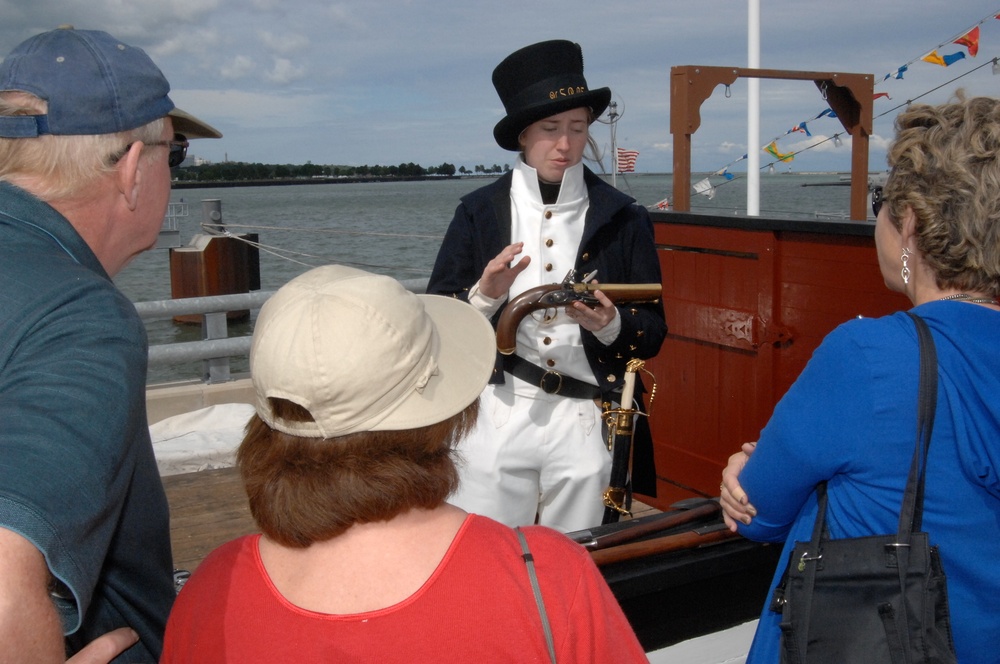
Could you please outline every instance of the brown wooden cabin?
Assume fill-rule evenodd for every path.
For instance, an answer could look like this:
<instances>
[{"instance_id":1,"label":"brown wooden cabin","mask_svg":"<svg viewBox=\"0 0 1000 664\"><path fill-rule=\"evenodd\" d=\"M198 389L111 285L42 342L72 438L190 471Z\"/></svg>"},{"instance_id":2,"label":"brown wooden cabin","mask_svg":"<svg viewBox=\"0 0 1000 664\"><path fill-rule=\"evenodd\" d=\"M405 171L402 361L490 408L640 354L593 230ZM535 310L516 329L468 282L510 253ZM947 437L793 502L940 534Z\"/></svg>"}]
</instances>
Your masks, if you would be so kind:
<instances>
[{"instance_id":1,"label":"brown wooden cabin","mask_svg":"<svg viewBox=\"0 0 1000 664\"><path fill-rule=\"evenodd\" d=\"M663 509L676 501L697 496L717 496L721 470L743 442L755 440L778 401L796 378L825 335L838 325L856 316L876 317L910 307L907 298L886 289L877 262L871 221L781 220L672 212L653 214L655 235L663 274L664 302L669 332L660 354L645 365L656 377L656 391L650 414L657 463L657 497L641 499Z\"/></svg>"},{"instance_id":2,"label":"brown wooden cabin","mask_svg":"<svg viewBox=\"0 0 1000 664\"><path fill-rule=\"evenodd\" d=\"M672 211L651 213L663 277L663 296L669 332L659 355L645 365L656 376L656 392L650 415L657 466L657 497L640 499L662 509L683 498L718 495L721 469L743 442L756 440L777 402L796 378L824 336L840 323L857 316L879 316L910 307L905 297L887 290L879 270L874 243L874 221L868 221L868 139L872 130L873 77L869 74L769 70L690 65L671 68L671 132L674 145ZM701 125L700 107L716 88L733 84L739 77L812 81L852 139L850 220L788 219L690 213L692 136Z\"/></svg>"},{"instance_id":3,"label":"brown wooden cabin","mask_svg":"<svg viewBox=\"0 0 1000 664\"><path fill-rule=\"evenodd\" d=\"M872 75L685 66L671 68L671 130L674 146L672 211L651 213L663 277L663 299L669 331L660 353L644 366L655 375L655 393L649 412L656 459L657 497L638 496L640 500L666 511L681 500L718 496L722 468L743 442L756 440L776 404L796 378L824 337L836 326L856 316L880 316L911 306L907 298L886 289L878 265L874 241L874 222L868 220L868 140L872 126ZM701 124L700 106L720 84L728 86L741 76L812 81L852 138L850 221L690 213L691 182L690 163L692 136ZM738 539L601 566L603 574L647 651L740 623L759 616L781 547ZM595 530L633 527L627 522Z\"/></svg>"}]
</instances>

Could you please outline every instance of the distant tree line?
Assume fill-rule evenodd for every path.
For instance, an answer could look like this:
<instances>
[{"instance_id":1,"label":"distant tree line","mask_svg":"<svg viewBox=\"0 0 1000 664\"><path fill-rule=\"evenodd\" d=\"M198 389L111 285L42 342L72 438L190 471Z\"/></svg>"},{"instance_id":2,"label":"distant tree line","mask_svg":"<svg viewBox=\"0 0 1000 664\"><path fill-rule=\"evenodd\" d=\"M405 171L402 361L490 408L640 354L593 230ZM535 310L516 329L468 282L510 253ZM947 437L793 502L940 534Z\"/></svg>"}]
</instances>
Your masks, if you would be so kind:
<instances>
[{"instance_id":1,"label":"distant tree line","mask_svg":"<svg viewBox=\"0 0 1000 664\"><path fill-rule=\"evenodd\" d=\"M427 168L411 162L387 166L376 165L350 166L318 165L308 162L302 165L223 162L178 167L172 172L175 180L188 182L195 181L205 182L218 181L247 181L355 177L380 177L454 176L457 172L463 174L497 174L510 170L509 166L494 165L489 168L478 164L473 171L463 166L458 169L452 164L446 162L441 165Z\"/></svg>"}]
</instances>

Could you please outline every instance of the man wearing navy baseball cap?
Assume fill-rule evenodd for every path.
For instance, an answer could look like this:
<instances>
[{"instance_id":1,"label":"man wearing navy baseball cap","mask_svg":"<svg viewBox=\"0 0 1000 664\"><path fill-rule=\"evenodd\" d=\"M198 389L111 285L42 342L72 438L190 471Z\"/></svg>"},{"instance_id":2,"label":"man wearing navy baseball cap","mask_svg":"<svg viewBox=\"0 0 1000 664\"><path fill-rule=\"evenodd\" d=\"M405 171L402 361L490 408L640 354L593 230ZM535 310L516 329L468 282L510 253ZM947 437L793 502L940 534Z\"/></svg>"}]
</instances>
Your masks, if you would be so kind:
<instances>
[{"instance_id":1,"label":"man wearing navy baseball cap","mask_svg":"<svg viewBox=\"0 0 1000 664\"><path fill-rule=\"evenodd\" d=\"M0 423L0 658L18 662L79 661L151 662L159 658L165 624L174 597L168 509L149 438L145 407L147 344L144 328L132 304L110 280L135 256L154 245L169 201L170 169L184 160L188 138L221 137L216 129L173 106L166 77L145 53L106 33L64 27L29 38L6 56L0 67Z\"/></svg>"}]
</instances>

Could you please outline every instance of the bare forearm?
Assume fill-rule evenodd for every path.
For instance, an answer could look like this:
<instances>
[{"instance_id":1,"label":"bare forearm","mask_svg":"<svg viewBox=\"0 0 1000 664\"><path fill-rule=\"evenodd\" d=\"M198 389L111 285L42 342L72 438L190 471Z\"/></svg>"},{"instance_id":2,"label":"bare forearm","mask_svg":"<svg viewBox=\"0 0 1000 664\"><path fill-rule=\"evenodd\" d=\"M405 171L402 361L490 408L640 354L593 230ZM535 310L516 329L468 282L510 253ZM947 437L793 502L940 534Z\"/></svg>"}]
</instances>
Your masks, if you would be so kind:
<instances>
[{"instance_id":1,"label":"bare forearm","mask_svg":"<svg viewBox=\"0 0 1000 664\"><path fill-rule=\"evenodd\" d=\"M65 658L64 642L60 620L48 592L49 573L42 555L26 538L0 527L0 568L4 569L0 577L0 642L3 646L0 650L0 664L13 663L32 663L63 662Z\"/></svg>"}]
</instances>

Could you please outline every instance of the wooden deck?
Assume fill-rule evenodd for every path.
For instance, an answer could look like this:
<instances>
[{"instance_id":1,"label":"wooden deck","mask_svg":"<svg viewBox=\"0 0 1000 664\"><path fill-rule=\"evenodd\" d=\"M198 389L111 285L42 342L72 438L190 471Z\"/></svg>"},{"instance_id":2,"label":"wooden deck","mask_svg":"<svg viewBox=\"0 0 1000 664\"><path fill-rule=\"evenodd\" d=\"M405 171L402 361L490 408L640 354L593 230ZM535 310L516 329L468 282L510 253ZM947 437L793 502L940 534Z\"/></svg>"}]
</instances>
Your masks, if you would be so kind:
<instances>
[{"instance_id":1,"label":"wooden deck","mask_svg":"<svg viewBox=\"0 0 1000 664\"><path fill-rule=\"evenodd\" d=\"M258 531L251 516L239 474L235 467L162 477L171 513L171 538L175 568L194 571L206 555L218 546L239 536Z\"/></svg>"},{"instance_id":2,"label":"wooden deck","mask_svg":"<svg viewBox=\"0 0 1000 664\"><path fill-rule=\"evenodd\" d=\"M175 568L194 571L206 555L221 544L240 536L258 531L251 516L237 468L226 468L162 477L171 513L171 538ZM632 513L636 517L659 511L637 502Z\"/></svg>"}]
</instances>

